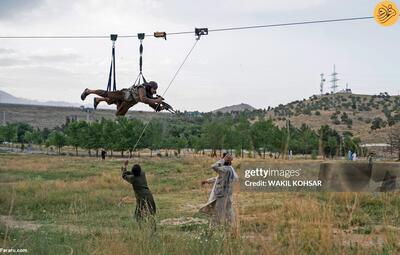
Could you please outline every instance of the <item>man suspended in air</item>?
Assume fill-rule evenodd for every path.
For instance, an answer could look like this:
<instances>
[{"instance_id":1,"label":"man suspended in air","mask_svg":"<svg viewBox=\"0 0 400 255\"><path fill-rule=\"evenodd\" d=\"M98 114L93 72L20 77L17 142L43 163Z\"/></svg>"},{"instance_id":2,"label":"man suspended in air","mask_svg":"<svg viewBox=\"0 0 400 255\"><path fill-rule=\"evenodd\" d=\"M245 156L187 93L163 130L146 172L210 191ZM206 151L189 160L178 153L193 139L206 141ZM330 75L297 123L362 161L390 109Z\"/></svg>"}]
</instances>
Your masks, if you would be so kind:
<instances>
[{"instance_id":1,"label":"man suspended in air","mask_svg":"<svg viewBox=\"0 0 400 255\"><path fill-rule=\"evenodd\" d=\"M139 85L135 85L129 88L125 88L120 90L113 91L99 90L93 90L86 88L81 95L81 99L84 100L88 95L93 94L100 96L94 98L94 109L96 109L99 103L103 101L110 105L115 104L117 105L117 109L116 116L124 116L130 108L140 102L147 104L156 111L167 110L174 113L173 108L168 104L163 101L164 100L161 96L153 97L157 92L158 85L155 81L150 81Z\"/></svg>"}]
</instances>

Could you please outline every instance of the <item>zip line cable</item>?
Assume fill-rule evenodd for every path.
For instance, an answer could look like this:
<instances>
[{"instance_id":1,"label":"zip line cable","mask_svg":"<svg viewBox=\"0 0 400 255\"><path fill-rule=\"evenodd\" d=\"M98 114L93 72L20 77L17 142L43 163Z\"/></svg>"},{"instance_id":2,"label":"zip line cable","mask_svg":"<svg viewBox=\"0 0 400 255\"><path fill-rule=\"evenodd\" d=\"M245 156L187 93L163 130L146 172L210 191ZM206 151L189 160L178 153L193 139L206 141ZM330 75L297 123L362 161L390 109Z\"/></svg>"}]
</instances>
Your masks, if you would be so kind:
<instances>
[{"instance_id":1,"label":"zip line cable","mask_svg":"<svg viewBox=\"0 0 400 255\"><path fill-rule=\"evenodd\" d=\"M219 32L228 31L243 30L263 28L276 27L303 25L325 23L342 22L349 21L364 20L373 19L373 16L365 16L363 17L359 17L343 18L322 20L304 21L299 22L281 23L261 25L247 26L233 27L210 29L207 31L211 32ZM0 39L98 39L109 38L109 35L74 35L68 36L1 36L0 35ZM174 35L193 34L193 31L180 31L182 32L177 32L165 33L169 36ZM119 38L137 38L139 35L118 35ZM145 36L150 37L154 37L154 34L145 34Z\"/></svg>"},{"instance_id":2,"label":"zip line cable","mask_svg":"<svg viewBox=\"0 0 400 255\"><path fill-rule=\"evenodd\" d=\"M173 76L167 87L163 93L162 96L163 98L172 84L180 71L184 65L194 49L197 44L199 40L200 39L196 39L196 40L192 47L189 51L185 57L183 61ZM137 141L134 146L133 151L136 149L148 126L151 120L147 122L140 135Z\"/></svg>"}]
</instances>

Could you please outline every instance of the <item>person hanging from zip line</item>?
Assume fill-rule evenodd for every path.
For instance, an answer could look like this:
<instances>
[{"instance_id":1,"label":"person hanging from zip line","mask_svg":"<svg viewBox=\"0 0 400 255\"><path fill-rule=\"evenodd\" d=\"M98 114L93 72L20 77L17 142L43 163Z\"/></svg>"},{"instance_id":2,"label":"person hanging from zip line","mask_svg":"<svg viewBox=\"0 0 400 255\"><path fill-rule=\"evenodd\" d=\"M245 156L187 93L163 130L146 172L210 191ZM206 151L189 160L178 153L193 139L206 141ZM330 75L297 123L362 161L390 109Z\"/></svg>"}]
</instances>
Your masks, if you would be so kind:
<instances>
[{"instance_id":1,"label":"person hanging from zip line","mask_svg":"<svg viewBox=\"0 0 400 255\"><path fill-rule=\"evenodd\" d=\"M138 85L134 85L129 88L125 88L120 90L112 91L102 90L100 89L94 90L86 88L81 95L81 99L84 101L88 95L93 94L100 96L94 98L94 109L97 109L98 104L104 101L109 105L116 104L117 106L116 116L124 116L130 108L140 102L147 104L152 108L157 111L166 110L175 113L172 107L164 101L164 99L160 96L152 97L157 94L158 85L155 81L151 81Z\"/></svg>"}]
</instances>

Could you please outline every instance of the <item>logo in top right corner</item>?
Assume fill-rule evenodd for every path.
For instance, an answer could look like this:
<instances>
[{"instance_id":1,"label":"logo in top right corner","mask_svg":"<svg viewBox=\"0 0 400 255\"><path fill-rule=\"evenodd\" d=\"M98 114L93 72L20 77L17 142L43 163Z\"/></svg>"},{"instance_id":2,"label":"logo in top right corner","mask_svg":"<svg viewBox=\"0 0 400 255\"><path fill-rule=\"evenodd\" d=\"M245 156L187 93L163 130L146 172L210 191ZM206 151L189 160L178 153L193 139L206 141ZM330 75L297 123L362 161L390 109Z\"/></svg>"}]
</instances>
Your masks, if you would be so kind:
<instances>
[{"instance_id":1,"label":"logo in top right corner","mask_svg":"<svg viewBox=\"0 0 400 255\"><path fill-rule=\"evenodd\" d=\"M385 0L381 2L376 5L374 13L374 17L377 22L378 23L384 26L389 26L393 25L398 21L400 13L399 10L394 2Z\"/></svg>"}]
</instances>

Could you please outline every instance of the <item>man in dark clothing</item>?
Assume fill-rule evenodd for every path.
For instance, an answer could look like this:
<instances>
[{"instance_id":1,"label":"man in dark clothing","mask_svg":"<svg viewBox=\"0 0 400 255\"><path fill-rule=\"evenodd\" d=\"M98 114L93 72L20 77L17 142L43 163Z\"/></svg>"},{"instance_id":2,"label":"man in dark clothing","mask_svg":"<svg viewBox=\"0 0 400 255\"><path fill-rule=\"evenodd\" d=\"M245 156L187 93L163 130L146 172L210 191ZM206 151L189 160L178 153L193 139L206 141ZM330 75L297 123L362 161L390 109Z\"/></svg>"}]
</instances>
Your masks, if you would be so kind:
<instances>
[{"instance_id":1,"label":"man in dark clothing","mask_svg":"<svg viewBox=\"0 0 400 255\"><path fill-rule=\"evenodd\" d=\"M126 181L132 184L136 199L136 204L135 217L137 221L139 221L149 216L152 216L156 214L156 206L151 192L148 187L146 178L145 174L141 169L140 165L136 164L132 167L132 171L127 171L128 160L126 160L122 169L122 178Z\"/></svg>"},{"instance_id":2,"label":"man in dark clothing","mask_svg":"<svg viewBox=\"0 0 400 255\"><path fill-rule=\"evenodd\" d=\"M163 105L163 98L159 97L153 99L153 95L156 95L158 87L158 83L151 81L140 85L135 85L129 88L125 88L120 90L114 91L98 90L94 90L86 88L81 95L81 99L85 100L88 95L93 94L100 96L94 98L94 109L96 109L99 103L104 101L108 104L117 104L117 109L116 116L124 116L131 107L140 102L147 104L152 108L158 111L165 110L165 105Z\"/></svg>"}]
</instances>

